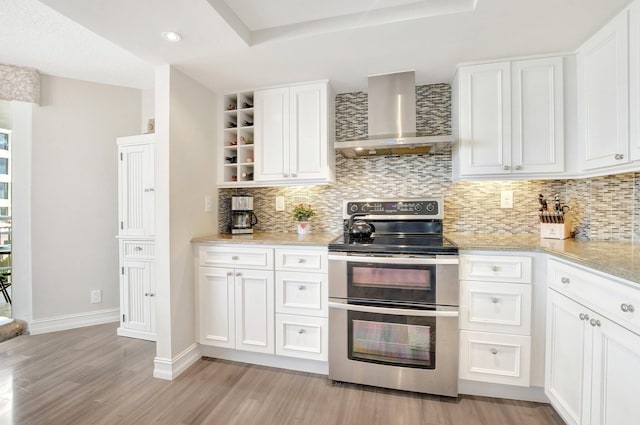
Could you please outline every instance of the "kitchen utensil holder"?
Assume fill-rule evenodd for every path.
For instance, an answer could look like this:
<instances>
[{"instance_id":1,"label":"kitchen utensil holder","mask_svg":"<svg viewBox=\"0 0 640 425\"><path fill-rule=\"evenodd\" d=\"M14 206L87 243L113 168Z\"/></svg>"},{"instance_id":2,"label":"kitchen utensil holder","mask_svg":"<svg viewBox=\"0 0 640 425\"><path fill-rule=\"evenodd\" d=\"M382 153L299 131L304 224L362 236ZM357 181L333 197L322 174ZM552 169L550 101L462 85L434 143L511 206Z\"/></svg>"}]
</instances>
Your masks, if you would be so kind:
<instances>
[{"instance_id":1,"label":"kitchen utensil holder","mask_svg":"<svg viewBox=\"0 0 640 425\"><path fill-rule=\"evenodd\" d=\"M551 222L546 222L543 220L548 220L550 217L543 217L541 213L540 220L540 234L541 238L552 239L566 239L571 237L571 222L569 214L564 214L560 216L552 218L562 222L555 223Z\"/></svg>"}]
</instances>

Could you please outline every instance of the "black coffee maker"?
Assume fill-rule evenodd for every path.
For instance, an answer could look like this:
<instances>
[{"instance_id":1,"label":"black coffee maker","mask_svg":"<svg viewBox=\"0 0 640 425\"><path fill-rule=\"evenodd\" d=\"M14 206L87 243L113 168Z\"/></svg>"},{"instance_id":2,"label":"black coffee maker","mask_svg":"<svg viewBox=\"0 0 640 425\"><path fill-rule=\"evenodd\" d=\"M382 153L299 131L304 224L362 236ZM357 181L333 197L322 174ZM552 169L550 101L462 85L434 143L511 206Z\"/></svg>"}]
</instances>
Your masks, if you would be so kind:
<instances>
[{"instance_id":1,"label":"black coffee maker","mask_svg":"<svg viewBox=\"0 0 640 425\"><path fill-rule=\"evenodd\" d=\"M230 225L232 234L249 234L253 233L253 228L258 222L257 217L253 211L253 196L233 196L231 204L231 223Z\"/></svg>"}]
</instances>

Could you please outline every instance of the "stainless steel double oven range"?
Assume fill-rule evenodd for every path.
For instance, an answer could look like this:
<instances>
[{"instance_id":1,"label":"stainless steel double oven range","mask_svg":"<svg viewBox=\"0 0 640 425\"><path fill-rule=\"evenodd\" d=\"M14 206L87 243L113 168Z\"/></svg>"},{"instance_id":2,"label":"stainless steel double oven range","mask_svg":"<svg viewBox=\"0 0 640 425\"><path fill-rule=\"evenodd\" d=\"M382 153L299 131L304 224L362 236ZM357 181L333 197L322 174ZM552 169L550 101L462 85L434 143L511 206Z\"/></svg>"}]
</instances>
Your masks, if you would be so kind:
<instances>
[{"instance_id":1,"label":"stainless steel double oven range","mask_svg":"<svg viewBox=\"0 0 640 425\"><path fill-rule=\"evenodd\" d=\"M370 199L344 202L345 234L329 244L329 379L417 392L454 396L458 396L458 308L459 304L458 249L442 235L443 202L441 198L431 199ZM351 237L348 226L353 223L353 214L376 229L369 237Z\"/></svg>"}]
</instances>

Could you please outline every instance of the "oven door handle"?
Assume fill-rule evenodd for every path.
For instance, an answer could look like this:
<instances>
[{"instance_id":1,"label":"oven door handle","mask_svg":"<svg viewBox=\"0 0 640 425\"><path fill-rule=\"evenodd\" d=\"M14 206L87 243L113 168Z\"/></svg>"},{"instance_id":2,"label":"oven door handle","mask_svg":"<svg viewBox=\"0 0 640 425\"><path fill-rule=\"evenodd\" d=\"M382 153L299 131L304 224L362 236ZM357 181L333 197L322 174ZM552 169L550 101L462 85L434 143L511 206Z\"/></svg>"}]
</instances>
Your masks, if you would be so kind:
<instances>
[{"instance_id":1,"label":"oven door handle","mask_svg":"<svg viewBox=\"0 0 640 425\"><path fill-rule=\"evenodd\" d=\"M457 256L451 256L451 258L445 258L441 257L435 258L408 257L400 256L391 256L387 257L379 256L356 256L352 255L330 254L328 257L329 260L352 262L385 264L428 265L454 265L459 264L459 260Z\"/></svg>"},{"instance_id":2,"label":"oven door handle","mask_svg":"<svg viewBox=\"0 0 640 425\"><path fill-rule=\"evenodd\" d=\"M439 311L427 310L418 310L394 308L380 307L332 302L328 303L329 308L372 313L408 316L429 317L458 317L459 315L458 310L447 311L437 310Z\"/></svg>"}]
</instances>

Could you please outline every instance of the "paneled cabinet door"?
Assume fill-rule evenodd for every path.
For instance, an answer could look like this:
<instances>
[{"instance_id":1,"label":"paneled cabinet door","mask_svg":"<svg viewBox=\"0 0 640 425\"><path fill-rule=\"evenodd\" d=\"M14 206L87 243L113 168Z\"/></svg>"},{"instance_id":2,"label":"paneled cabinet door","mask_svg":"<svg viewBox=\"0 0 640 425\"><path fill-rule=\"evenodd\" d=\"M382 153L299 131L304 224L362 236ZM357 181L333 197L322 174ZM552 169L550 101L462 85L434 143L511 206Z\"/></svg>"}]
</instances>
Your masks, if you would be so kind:
<instances>
[{"instance_id":1,"label":"paneled cabinet door","mask_svg":"<svg viewBox=\"0 0 640 425\"><path fill-rule=\"evenodd\" d=\"M234 270L229 268L199 267L199 325L200 343L204 344L229 348L235 348L235 285Z\"/></svg>"},{"instance_id":2,"label":"paneled cabinet door","mask_svg":"<svg viewBox=\"0 0 640 425\"><path fill-rule=\"evenodd\" d=\"M628 78L629 68L627 11L612 20L581 47L578 53L578 113L580 142L583 149L581 156L583 169L590 169L627 163L629 159L629 86Z\"/></svg>"},{"instance_id":3,"label":"paneled cabinet door","mask_svg":"<svg viewBox=\"0 0 640 425\"><path fill-rule=\"evenodd\" d=\"M289 159L290 155L289 146L290 119L289 100L289 88L278 88L258 91L254 92L254 118L255 144L254 148L255 158L255 169L254 180L259 181L268 181L289 179Z\"/></svg>"},{"instance_id":4,"label":"paneled cabinet door","mask_svg":"<svg viewBox=\"0 0 640 425\"><path fill-rule=\"evenodd\" d=\"M612 425L637 423L640 417L640 404L636 398L640 391L640 336L639 336L604 318L594 317L593 322L594 339L593 346L593 368L591 412L591 420L590 425Z\"/></svg>"},{"instance_id":5,"label":"paneled cabinet door","mask_svg":"<svg viewBox=\"0 0 640 425\"><path fill-rule=\"evenodd\" d=\"M295 179L315 179L327 177L327 84L309 84L290 87L290 110L291 114L290 127L290 178Z\"/></svg>"},{"instance_id":6,"label":"paneled cabinet door","mask_svg":"<svg viewBox=\"0 0 640 425\"><path fill-rule=\"evenodd\" d=\"M585 401L590 397L591 377L585 370L591 367L591 356L592 331L588 323L589 310L577 303L551 290L547 290L547 296L546 365L545 392L553 405L568 425L577 425L588 424L589 412L589 405Z\"/></svg>"},{"instance_id":7,"label":"paneled cabinet door","mask_svg":"<svg viewBox=\"0 0 640 425\"><path fill-rule=\"evenodd\" d=\"M512 161L510 165L512 173L537 173L560 172L564 171L564 154L563 61L562 57L547 58L517 61L512 62L512 100L513 104L512 149Z\"/></svg>"},{"instance_id":8,"label":"paneled cabinet door","mask_svg":"<svg viewBox=\"0 0 640 425\"><path fill-rule=\"evenodd\" d=\"M510 62L505 62L461 67L459 73L459 109L460 174L466 175L499 174L509 172L511 153L511 129Z\"/></svg>"},{"instance_id":9,"label":"paneled cabinet door","mask_svg":"<svg viewBox=\"0 0 640 425\"><path fill-rule=\"evenodd\" d=\"M629 11L629 74L630 118L630 160L635 161L640 161L640 2L635 1L630 4Z\"/></svg>"},{"instance_id":10,"label":"paneled cabinet door","mask_svg":"<svg viewBox=\"0 0 640 425\"><path fill-rule=\"evenodd\" d=\"M119 235L124 236L154 236L155 228L154 144L137 144L135 145L119 146L118 150L119 156Z\"/></svg>"},{"instance_id":11,"label":"paneled cabinet door","mask_svg":"<svg viewBox=\"0 0 640 425\"><path fill-rule=\"evenodd\" d=\"M154 277L154 263L147 261L140 261L124 260L122 268L122 327L127 329L150 333L155 332L155 288L153 287Z\"/></svg>"},{"instance_id":12,"label":"paneled cabinet door","mask_svg":"<svg viewBox=\"0 0 640 425\"><path fill-rule=\"evenodd\" d=\"M274 271L269 271L242 269L235 269L235 276L236 349L273 354L275 353L274 333L274 320L275 316L274 299Z\"/></svg>"}]
</instances>

